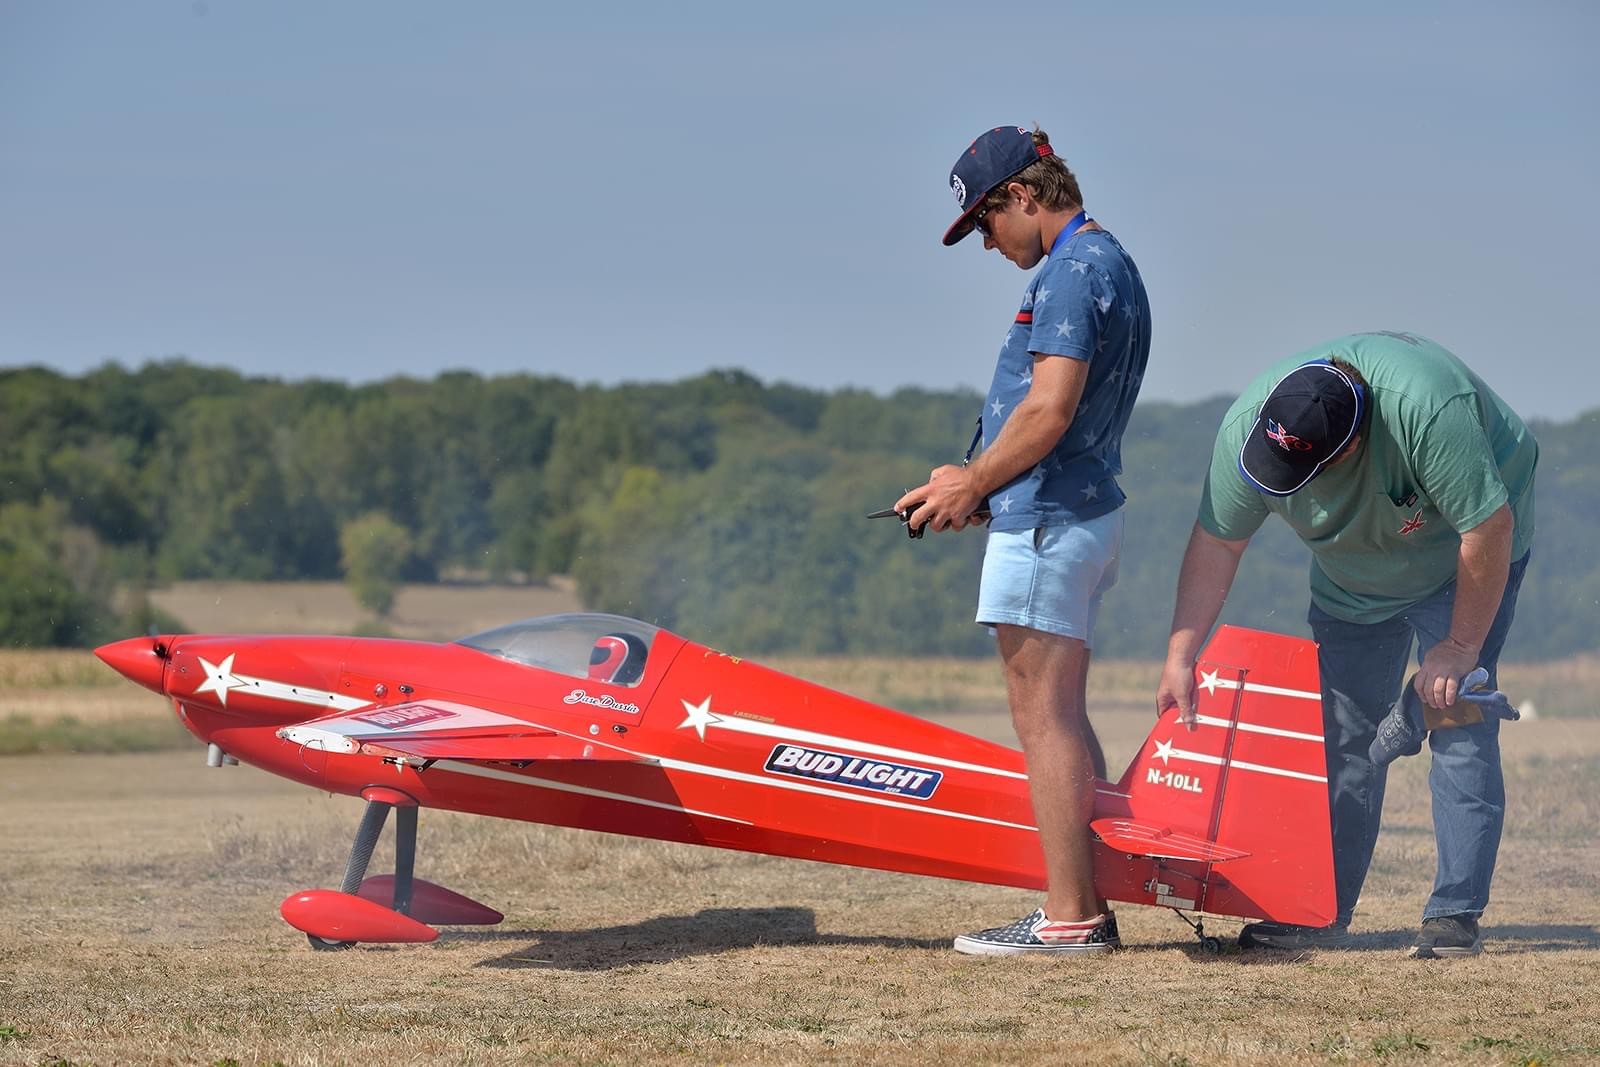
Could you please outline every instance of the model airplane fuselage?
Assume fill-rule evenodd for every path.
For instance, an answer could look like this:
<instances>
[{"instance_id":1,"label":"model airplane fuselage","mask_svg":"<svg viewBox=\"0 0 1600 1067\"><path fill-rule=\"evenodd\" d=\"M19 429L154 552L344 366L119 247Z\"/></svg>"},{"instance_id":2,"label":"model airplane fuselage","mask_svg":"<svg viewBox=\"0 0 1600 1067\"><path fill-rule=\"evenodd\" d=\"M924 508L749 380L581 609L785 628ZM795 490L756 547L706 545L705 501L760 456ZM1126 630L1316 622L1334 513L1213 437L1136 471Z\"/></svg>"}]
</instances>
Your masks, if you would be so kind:
<instances>
[{"instance_id":1,"label":"model airplane fuselage","mask_svg":"<svg viewBox=\"0 0 1600 1067\"><path fill-rule=\"evenodd\" d=\"M347 637L179 635L124 640L101 648L97 655L130 679L170 697L187 729L219 752L318 789L364 797L370 803L341 891L312 890L287 899L283 914L317 943L432 939L431 923L499 921L498 913L412 876L417 808L433 808L993 884L1043 889L1043 865L1021 752L761 667L632 619L593 613L538 618L448 644ZM1192 732L1163 716L1119 782L1096 785L1096 888L1110 900L1321 926L1333 919L1331 848L1315 648L1307 641L1224 626L1199 664L1199 727ZM401 812L395 878L365 878L367 858L391 806Z\"/></svg>"}]
</instances>

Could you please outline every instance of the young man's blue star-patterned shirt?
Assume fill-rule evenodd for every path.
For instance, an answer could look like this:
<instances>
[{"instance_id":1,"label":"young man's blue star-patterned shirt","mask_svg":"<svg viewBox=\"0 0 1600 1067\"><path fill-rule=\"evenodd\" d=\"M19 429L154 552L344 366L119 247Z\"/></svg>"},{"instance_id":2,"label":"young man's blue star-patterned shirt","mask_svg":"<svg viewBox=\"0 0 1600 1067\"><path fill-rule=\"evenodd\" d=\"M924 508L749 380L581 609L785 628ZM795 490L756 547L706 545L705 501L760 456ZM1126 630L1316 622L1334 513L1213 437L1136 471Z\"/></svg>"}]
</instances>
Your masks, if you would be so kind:
<instances>
[{"instance_id":1,"label":"young man's blue star-patterned shirt","mask_svg":"<svg viewBox=\"0 0 1600 1067\"><path fill-rule=\"evenodd\" d=\"M1081 401L1065 435L1043 460L989 494L990 529L1015 530L1089 520L1119 508L1126 498L1115 478L1121 471L1120 444L1144 375L1150 347L1151 321L1144 285L1135 263L1113 236L1105 230L1081 230L1060 243L1032 279L1002 347L981 421L984 446L996 440L1008 418L1030 390L1035 354L1088 361L1089 369Z\"/></svg>"}]
</instances>

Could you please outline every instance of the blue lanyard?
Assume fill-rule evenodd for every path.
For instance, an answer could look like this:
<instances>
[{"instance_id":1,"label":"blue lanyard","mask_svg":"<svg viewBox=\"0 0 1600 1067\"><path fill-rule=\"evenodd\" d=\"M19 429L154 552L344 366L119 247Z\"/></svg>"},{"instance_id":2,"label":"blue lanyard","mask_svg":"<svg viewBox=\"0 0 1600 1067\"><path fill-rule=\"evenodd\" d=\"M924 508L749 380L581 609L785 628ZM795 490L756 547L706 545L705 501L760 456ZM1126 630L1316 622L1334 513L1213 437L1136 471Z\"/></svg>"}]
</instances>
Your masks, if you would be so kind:
<instances>
[{"instance_id":1,"label":"blue lanyard","mask_svg":"<svg viewBox=\"0 0 1600 1067\"><path fill-rule=\"evenodd\" d=\"M1088 220L1085 212L1081 210L1069 220L1053 243L1049 253L1049 258L1054 258L1058 249L1075 234L1079 227L1085 224Z\"/></svg>"}]
</instances>

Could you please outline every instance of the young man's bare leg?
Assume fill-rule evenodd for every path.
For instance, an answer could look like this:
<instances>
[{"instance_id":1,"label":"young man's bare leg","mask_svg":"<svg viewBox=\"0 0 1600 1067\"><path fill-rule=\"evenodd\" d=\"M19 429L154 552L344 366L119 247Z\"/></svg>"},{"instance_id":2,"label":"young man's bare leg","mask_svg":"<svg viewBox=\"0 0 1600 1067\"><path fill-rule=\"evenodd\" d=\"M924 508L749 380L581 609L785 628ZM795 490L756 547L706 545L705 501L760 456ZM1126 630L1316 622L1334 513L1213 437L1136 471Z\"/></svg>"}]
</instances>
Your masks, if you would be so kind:
<instances>
[{"instance_id":1,"label":"young man's bare leg","mask_svg":"<svg viewBox=\"0 0 1600 1067\"><path fill-rule=\"evenodd\" d=\"M1089 651L1080 640L1009 625L996 627L1014 726L1026 758L1035 817L1045 861L1048 884L1044 913L1051 920L1085 920L1105 911L1105 902L1094 891L1089 823L1094 801L1094 782L1105 762L1086 714L1085 699Z\"/></svg>"}]
</instances>

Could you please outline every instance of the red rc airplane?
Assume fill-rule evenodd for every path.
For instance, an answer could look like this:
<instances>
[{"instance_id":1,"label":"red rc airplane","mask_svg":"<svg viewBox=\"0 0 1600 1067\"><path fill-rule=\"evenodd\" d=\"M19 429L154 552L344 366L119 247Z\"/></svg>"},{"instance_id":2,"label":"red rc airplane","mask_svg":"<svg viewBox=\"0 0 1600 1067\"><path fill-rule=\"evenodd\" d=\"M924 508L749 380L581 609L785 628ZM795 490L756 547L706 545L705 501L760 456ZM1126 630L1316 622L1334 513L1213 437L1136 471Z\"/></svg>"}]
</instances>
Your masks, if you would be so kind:
<instances>
[{"instance_id":1,"label":"red rc airplane","mask_svg":"<svg viewBox=\"0 0 1600 1067\"><path fill-rule=\"evenodd\" d=\"M323 950L365 942L431 942L438 924L493 924L501 913L414 875L418 808L426 807L969 881L1042 890L1045 877L1021 752L760 667L633 619L601 614L566 614L529 620L446 644L353 637L175 635L128 639L98 648L97 655L127 678L171 698L181 721L205 743L211 765L240 760L307 785L368 801L340 889L297 892L282 903L282 916ZM1316 649L1306 640L1224 626L1198 663L1198 727L1192 732L1164 714L1118 782L1097 783L1094 817L1096 887L1107 899L1172 908L1190 924L1209 953L1221 945L1184 911L1322 926L1336 917ZM394 876L365 876L390 808L398 810Z\"/></svg>"}]
</instances>

